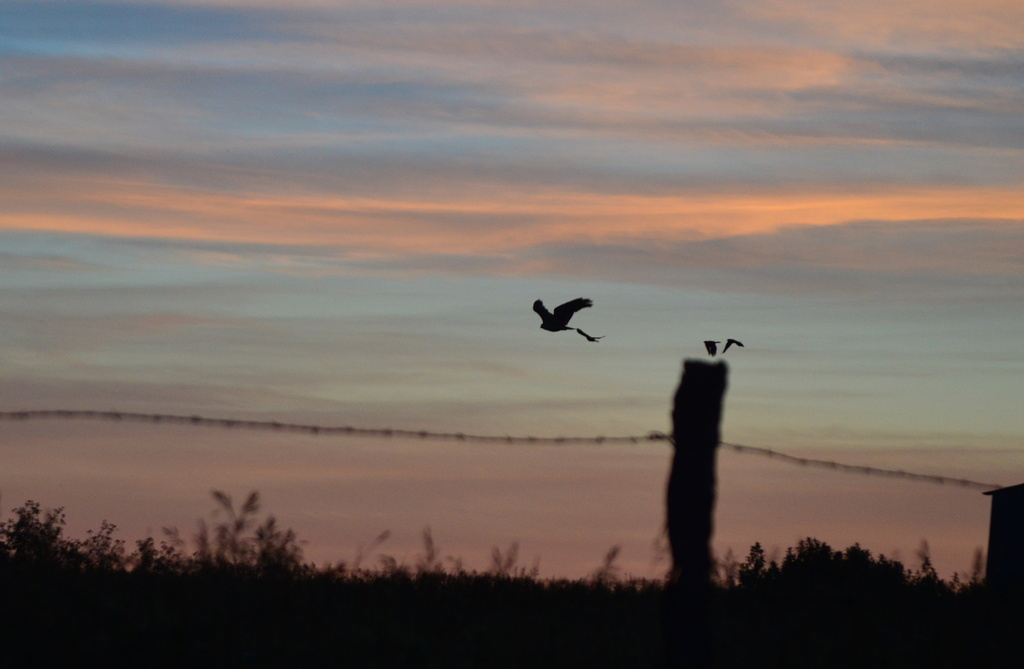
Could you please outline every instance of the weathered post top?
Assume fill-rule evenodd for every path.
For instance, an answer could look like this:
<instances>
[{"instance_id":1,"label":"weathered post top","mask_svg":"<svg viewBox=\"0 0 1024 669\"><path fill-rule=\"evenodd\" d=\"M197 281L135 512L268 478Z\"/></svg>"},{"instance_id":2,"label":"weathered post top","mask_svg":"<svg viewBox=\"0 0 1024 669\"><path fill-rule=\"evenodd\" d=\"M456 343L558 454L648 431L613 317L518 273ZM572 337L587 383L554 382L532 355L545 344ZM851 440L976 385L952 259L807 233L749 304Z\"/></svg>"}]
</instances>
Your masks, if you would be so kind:
<instances>
[{"instance_id":1,"label":"weathered post top","mask_svg":"<svg viewBox=\"0 0 1024 669\"><path fill-rule=\"evenodd\" d=\"M724 361L713 363L697 360L686 360L682 377L675 396L673 410L673 425L675 442L678 450L681 441L707 443L707 439L714 439L710 446L717 447L719 440L719 427L721 418L723 398L726 389L728 368Z\"/></svg>"}]
</instances>

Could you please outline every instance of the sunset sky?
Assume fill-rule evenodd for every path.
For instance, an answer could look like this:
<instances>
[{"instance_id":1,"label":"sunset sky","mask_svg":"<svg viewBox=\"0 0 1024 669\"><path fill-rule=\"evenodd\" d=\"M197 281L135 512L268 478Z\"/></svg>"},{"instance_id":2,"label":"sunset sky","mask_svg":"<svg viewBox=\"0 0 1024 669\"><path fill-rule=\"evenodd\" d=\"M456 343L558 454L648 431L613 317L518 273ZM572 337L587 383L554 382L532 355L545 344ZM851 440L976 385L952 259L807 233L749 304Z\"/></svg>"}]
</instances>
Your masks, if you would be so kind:
<instances>
[{"instance_id":1,"label":"sunset sky","mask_svg":"<svg viewBox=\"0 0 1024 669\"><path fill-rule=\"evenodd\" d=\"M346 1L181 0L118 2L13 1L0 4L0 411L43 409L112 410L497 435L606 436L668 431L671 398L685 358L706 358L702 340L740 338L746 348L731 350L722 440L802 456L1010 485L1024 482L1024 15L1019 0L840 0ZM66 511L73 536L111 520L128 543L173 524L187 531L214 507L209 491L261 492L265 510L299 533L310 561L350 561L384 529L393 533L379 551L413 562L426 526L444 553L486 569L492 547L518 542L521 562L548 576L584 577L618 544L620 568L639 577L662 573L655 550L671 448L668 444L533 446L340 437L96 422L0 422L0 502L4 515L29 498ZM944 576L969 569L973 551L987 541L989 500L977 490L803 468L723 449L715 548L742 556L756 540L775 552L813 535L840 549L855 543L914 565L923 539ZM550 307L581 295L595 302L572 322L602 341L542 331L530 305L539 297Z\"/></svg>"}]
</instances>

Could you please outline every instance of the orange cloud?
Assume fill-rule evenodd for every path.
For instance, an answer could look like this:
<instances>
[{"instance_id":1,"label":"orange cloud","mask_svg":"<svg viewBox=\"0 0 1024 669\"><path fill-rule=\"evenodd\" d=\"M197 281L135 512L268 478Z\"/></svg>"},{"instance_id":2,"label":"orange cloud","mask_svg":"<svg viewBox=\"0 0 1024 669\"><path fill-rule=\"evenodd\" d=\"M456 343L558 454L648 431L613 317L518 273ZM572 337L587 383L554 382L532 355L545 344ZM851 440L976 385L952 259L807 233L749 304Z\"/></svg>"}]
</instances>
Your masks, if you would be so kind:
<instances>
[{"instance_id":1,"label":"orange cloud","mask_svg":"<svg viewBox=\"0 0 1024 669\"><path fill-rule=\"evenodd\" d=\"M1021 7L1016 0L912 0L896 3L878 0L850 3L839 0L769 0L746 7L748 15L774 23L801 26L808 32L843 42L878 45L897 44L902 47L915 46L935 47L941 45L958 48L1019 47L1023 40Z\"/></svg>"},{"instance_id":2,"label":"orange cloud","mask_svg":"<svg viewBox=\"0 0 1024 669\"><path fill-rule=\"evenodd\" d=\"M150 184L109 181L98 183L80 183L52 191L48 206L19 206L0 213L0 229L65 232L149 238L331 247L360 250L366 256L415 253L494 254L545 244L681 241L763 233L794 225L830 225L859 220L889 221L962 218L1013 219L1024 210L1024 195L1018 189L955 187L823 189L810 192L758 190L751 192L722 191L674 195L606 194L561 189L555 186L537 191L510 187L489 193L478 187L459 194L441 193L389 198L306 193L225 193Z\"/></svg>"}]
</instances>

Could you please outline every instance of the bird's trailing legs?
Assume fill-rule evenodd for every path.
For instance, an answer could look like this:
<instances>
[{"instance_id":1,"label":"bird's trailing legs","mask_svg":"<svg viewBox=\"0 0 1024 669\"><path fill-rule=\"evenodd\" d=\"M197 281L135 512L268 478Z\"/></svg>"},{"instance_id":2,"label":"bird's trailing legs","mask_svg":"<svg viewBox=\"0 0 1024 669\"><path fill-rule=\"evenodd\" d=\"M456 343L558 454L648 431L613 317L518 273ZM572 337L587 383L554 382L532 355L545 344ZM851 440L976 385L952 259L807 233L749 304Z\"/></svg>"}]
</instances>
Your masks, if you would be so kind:
<instances>
[{"instance_id":1,"label":"bird's trailing legs","mask_svg":"<svg viewBox=\"0 0 1024 669\"><path fill-rule=\"evenodd\" d=\"M589 335L580 329L577 328L576 331L583 336L590 342L596 342L605 336L599 336L595 337Z\"/></svg>"}]
</instances>

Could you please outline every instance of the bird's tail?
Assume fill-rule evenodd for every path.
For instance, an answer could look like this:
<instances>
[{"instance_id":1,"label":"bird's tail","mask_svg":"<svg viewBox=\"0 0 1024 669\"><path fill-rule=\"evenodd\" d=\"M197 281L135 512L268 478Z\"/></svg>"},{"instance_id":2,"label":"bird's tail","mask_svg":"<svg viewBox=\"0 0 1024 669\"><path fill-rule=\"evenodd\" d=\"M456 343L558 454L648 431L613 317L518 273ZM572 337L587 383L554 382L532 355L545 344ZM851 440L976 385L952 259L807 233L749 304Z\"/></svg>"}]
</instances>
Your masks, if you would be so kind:
<instances>
[{"instance_id":1,"label":"bird's tail","mask_svg":"<svg viewBox=\"0 0 1024 669\"><path fill-rule=\"evenodd\" d=\"M580 329L577 328L576 331L583 336L590 342L596 342L605 336L600 336L594 337L589 335Z\"/></svg>"}]
</instances>

